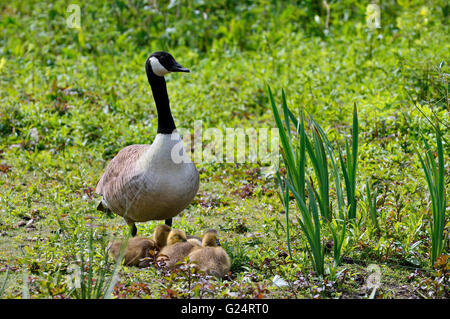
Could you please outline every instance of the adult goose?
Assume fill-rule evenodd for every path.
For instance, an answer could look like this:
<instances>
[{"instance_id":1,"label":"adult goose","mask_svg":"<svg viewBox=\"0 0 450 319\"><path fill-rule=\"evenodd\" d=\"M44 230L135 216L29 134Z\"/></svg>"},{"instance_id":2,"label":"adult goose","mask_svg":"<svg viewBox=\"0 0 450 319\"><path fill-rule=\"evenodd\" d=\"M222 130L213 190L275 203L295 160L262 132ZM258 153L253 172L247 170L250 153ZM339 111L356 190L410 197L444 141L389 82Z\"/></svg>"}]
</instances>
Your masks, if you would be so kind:
<instances>
[{"instance_id":1,"label":"adult goose","mask_svg":"<svg viewBox=\"0 0 450 319\"><path fill-rule=\"evenodd\" d=\"M164 76L171 72L191 72L186 68L182 67L168 52L155 52L149 56L145 63L145 67L149 83L151 87L156 106L158 119L158 126L156 138L151 145L145 144L130 145L122 149L109 163L99 181L95 191L103 197L97 209L106 212L113 212L123 217L130 227L132 236L137 234L136 222L143 222L151 220L165 220L166 225L171 226L173 217L186 208L191 202L198 190L199 184L199 176L196 167L185 154L181 138L177 132L170 108L166 85Z\"/></svg>"}]
</instances>

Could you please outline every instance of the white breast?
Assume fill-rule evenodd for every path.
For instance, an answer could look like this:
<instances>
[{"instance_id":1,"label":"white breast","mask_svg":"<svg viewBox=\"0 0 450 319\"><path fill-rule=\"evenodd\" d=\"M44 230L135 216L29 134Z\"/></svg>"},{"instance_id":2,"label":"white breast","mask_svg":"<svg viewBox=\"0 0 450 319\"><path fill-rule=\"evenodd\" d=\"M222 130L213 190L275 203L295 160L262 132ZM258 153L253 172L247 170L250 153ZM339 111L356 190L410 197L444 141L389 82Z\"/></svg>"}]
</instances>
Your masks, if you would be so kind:
<instances>
[{"instance_id":1,"label":"white breast","mask_svg":"<svg viewBox=\"0 0 450 319\"><path fill-rule=\"evenodd\" d=\"M171 134L157 134L155 139L151 146L138 160L136 164L136 170L142 171L145 174L149 169L152 171L157 170L167 172L177 171L185 166L181 165L181 163L179 154L185 154L185 152L181 137L176 130Z\"/></svg>"},{"instance_id":2,"label":"white breast","mask_svg":"<svg viewBox=\"0 0 450 319\"><path fill-rule=\"evenodd\" d=\"M140 157L136 163L135 170L141 189L135 201L137 205L129 209L129 218L135 221L144 221L152 219L166 219L176 215L181 211L188 206L197 192L199 184L199 179L198 172L195 166L192 162L189 163L174 161L172 154L173 149L182 146L182 141L178 133L175 131L171 134L158 134L150 148L144 153Z\"/></svg>"}]
</instances>

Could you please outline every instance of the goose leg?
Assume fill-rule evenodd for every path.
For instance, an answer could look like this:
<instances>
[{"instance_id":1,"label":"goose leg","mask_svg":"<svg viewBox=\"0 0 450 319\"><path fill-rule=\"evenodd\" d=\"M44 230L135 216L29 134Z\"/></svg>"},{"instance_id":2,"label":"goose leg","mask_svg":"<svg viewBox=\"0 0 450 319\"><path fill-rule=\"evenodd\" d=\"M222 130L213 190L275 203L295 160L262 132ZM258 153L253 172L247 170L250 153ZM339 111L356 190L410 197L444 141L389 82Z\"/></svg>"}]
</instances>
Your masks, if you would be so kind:
<instances>
[{"instance_id":1,"label":"goose leg","mask_svg":"<svg viewBox=\"0 0 450 319\"><path fill-rule=\"evenodd\" d=\"M131 236L134 237L136 236L137 232L137 228L134 221L125 217L124 218L130 229Z\"/></svg>"},{"instance_id":2,"label":"goose leg","mask_svg":"<svg viewBox=\"0 0 450 319\"><path fill-rule=\"evenodd\" d=\"M170 227L172 226L172 218L168 219L166 219L165 222L166 225Z\"/></svg>"},{"instance_id":3,"label":"goose leg","mask_svg":"<svg viewBox=\"0 0 450 319\"><path fill-rule=\"evenodd\" d=\"M131 232L132 237L135 237L137 233L137 228L135 224L133 223L132 227Z\"/></svg>"},{"instance_id":4,"label":"goose leg","mask_svg":"<svg viewBox=\"0 0 450 319\"><path fill-rule=\"evenodd\" d=\"M131 236L134 237L136 236L137 232L137 228L134 222L129 222L131 223L128 223L130 230Z\"/></svg>"}]
</instances>

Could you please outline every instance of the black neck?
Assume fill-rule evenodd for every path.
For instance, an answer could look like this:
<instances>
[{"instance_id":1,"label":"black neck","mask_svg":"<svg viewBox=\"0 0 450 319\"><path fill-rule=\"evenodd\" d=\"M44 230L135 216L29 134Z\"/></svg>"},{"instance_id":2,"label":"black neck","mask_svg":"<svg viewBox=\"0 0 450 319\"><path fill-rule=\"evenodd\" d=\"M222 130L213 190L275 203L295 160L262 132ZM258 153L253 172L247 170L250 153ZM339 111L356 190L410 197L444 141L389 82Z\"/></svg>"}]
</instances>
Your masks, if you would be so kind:
<instances>
[{"instance_id":1,"label":"black neck","mask_svg":"<svg viewBox=\"0 0 450 319\"><path fill-rule=\"evenodd\" d=\"M157 133L166 134L170 134L176 129L174 121L171 113L165 80L163 76L158 76L154 74L151 68L149 61L147 61L146 67L146 71L149 83L151 87L157 110L158 118L158 128Z\"/></svg>"}]
</instances>

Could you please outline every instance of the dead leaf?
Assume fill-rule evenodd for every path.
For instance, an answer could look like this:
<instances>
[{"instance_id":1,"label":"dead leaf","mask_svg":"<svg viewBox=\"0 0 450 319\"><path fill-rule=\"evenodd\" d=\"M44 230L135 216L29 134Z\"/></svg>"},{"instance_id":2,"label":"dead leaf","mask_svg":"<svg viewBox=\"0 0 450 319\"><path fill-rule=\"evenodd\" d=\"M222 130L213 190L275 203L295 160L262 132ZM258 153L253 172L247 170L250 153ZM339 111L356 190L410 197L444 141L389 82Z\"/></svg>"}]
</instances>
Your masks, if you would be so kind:
<instances>
[{"instance_id":1,"label":"dead leaf","mask_svg":"<svg viewBox=\"0 0 450 319\"><path fill-rule=\"evenodd\" d=\"M16 225L16 227L22 227L26 225L27 223L27 221L23 220L19 221Z\"/></svg>"},{"instance_id":2,"label":"dead leaf","mask_svg":"<svg viewBox=\"0 0 450 319\"><path fill-rule=\"evenodd\" d=\"M11 170L11 166L2 163L1 165L0 163L0 171L4 173L5 173Z\"/></svg>"}]
</instances>

